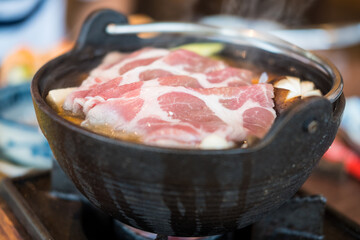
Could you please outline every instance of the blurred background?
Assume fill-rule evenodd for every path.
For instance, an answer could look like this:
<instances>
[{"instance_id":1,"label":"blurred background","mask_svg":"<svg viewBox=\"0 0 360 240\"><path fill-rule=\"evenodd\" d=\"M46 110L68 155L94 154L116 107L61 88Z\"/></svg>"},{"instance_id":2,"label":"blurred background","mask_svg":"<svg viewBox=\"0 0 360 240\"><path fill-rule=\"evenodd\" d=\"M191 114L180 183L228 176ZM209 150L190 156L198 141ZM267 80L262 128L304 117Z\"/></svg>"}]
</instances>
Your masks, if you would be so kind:
<instances>
[{"instance_id":1,"label":"blurred background","mask_svg":"<svg viewBox=\"0 0 360 240\"><path fill-rule=\"evenodd\" d=\"M324 194L332 205L360 223L360 213L357 206L360 198L360 99L360 0L210 0L60 0L0 0L0 177L8 175L14 176L22 174L35 168L49 168L51 164L51 152L46 141L37 127L29 90L29 82L38 69L49 60L71 49L78 34L81 24L89 13L100 8L112 8L130 16L130 23L134 24L155 21L193 21L235 28L252 28L274 34L329 59L339 68L345 83L344 93L347 99L347 103L342 124L337 138L313 175L304 186L307 191Z\"/></svg>"},{"instance_id":2,"label":"blurred background","mask_svg":"<svg viewBox=\"0 0 360 240\"><path fill-rule=\"evenodd\" d=\"M360 88L355 79L360 73L358 66L360 53L360 4L358 0L262 0L215 0L209 1L201 0L78 0L0 0L0 62L1 66L0 77L0 86L20 82L27 79L31 79L31 75L45 62L57 55L70 49L86 16L97 8L112 8L128 15L136 14L134 21L142 22L151 21L199 21L204 23L237 28L246 27L254 28L263 31L269 31L297 44L307 49L313 50L331 59L342 72L345 82L345 92L346 96L360 95ZM299 34L299 30L308 30ZM19 65L27 66L19 69Z\"/></svg>"}]
</instances>

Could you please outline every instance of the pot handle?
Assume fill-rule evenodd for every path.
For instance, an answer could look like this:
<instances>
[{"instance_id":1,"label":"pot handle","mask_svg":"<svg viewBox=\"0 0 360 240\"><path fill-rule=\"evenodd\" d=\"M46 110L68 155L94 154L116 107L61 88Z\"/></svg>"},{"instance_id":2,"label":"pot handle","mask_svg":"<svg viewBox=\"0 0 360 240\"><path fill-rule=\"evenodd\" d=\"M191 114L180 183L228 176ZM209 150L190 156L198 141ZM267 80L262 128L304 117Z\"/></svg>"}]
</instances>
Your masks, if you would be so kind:
<instances>
[{"instance_id":1,"label":"pot handle","mask_svg":"<svg viewBox=\"0 0 360 240\"><path fill-rule=\"evenodd\" d=\"M109 9L101 9L103 10L98 10L89 15L82 26L80 33L75 46L73 50L78 51L90 47L94 49L106 49L126 51L130 51L134 49L140 45L141 39L134 34L118 35L112 35L107 33L106 30L107 27L112 24L121 25L128 24L127 17L123 15L116 11Z\"/></svg>"},{"instance_id":2,"label":"pot handle","mask_svg":"<svg viewBox=\"0 0 360 240\"><path fill-rule=\"evenodd\" d=\"M339 125L344 107L344 99L342 95L338 101L334 103L334 109L329 100L323 97L309 97L293 105L279 116L266 136L258 144L253 147L254 152L255 151L263 150L273 152L273 149L278 149L291 144L305 145L316 142L319 148L323 146L329 146L334 139ZM323 153L327 150L325 149L319 150ZM318 141L325 141L329 143L327 144ZM285 147L289 149L295 149L293 148Z\"/></svg>"}]
</instances>

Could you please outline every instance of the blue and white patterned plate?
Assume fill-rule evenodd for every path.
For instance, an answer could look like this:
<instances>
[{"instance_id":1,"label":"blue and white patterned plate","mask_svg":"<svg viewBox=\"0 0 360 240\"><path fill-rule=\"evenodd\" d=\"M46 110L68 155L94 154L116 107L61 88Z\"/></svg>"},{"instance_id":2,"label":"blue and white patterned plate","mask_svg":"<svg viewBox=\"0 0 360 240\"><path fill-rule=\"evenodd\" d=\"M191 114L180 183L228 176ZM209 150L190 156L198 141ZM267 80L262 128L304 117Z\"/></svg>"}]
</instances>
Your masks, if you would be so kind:
<instances>
[{"instance_id":1,"label":"blue and white patterned plate","mask_svg":"<svg viewBox=\"0 0 360 240\"><path fill-rule=\"evenodd\" d=\"M11 86L0 89L0 153L3 158L22 165L40 168L47 168L51 166L51 150L45 138L42 134L37 124L37 122L30 92L30 83L25 83L20 85Z\"/></svg>"}]
</instances>

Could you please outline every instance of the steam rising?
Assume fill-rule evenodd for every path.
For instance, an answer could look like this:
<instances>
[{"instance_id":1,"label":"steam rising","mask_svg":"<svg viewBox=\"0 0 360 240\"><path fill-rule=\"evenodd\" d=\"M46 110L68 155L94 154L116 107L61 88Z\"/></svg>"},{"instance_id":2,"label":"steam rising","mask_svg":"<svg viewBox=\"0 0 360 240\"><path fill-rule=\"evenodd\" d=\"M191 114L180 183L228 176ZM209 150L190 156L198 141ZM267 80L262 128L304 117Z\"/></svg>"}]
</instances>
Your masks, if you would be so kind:
<instances>
[{"instance_id":1,"label":"steam rising","mask_svg":"<svg viewBox=\"0 0 360 240\"><path fill-rule=\"evenodd\" d=\"M297 25L302 23L307 10L319 0L214 0L210 1L206 0L198 0L191 2L195 4L196 12L207 15L221 14L225 14L237 16L241 18L258 19L275 21L281 23L288 25Z\"/></svg>"}]
</instances>

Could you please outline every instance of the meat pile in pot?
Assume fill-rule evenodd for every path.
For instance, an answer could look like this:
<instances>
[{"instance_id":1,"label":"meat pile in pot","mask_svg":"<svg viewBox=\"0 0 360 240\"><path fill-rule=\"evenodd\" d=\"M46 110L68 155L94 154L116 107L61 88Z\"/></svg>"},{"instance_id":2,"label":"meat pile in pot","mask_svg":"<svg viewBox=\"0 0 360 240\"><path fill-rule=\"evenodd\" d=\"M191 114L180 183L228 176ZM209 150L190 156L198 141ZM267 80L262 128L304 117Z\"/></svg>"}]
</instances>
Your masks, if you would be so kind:
<instances>
[{"instance_id":1,"label":"meat pile in pot","mask_svg":"<svg viewBox=\"0 0 360 240\"><path fill-rule=\"evenodd\" d=\"M80 125L111 136L139 141L145 144L166 147L212 149L222 149L229 148L243 144L249 137L262 138L270 128L276 116L274 108L274 86L269 83L259 83L253 84L254 75L250 70L230 66L223 61L203 56L184 49L173 50L152 48L145 48L129 54L125 54L114 52L107 55L101 65L91 71L88 77L66 97L62 107L67 114L81 118Z\"/></svg>"}]
</instances>

